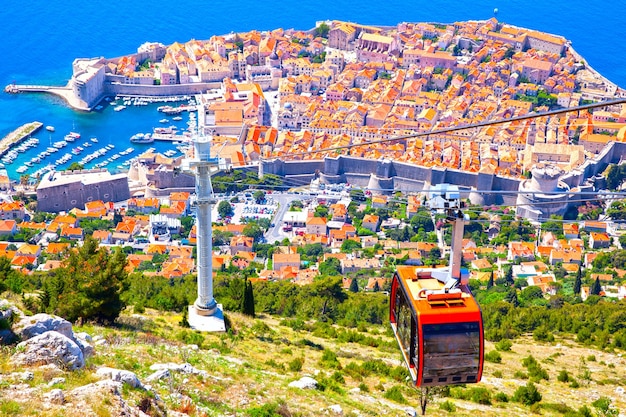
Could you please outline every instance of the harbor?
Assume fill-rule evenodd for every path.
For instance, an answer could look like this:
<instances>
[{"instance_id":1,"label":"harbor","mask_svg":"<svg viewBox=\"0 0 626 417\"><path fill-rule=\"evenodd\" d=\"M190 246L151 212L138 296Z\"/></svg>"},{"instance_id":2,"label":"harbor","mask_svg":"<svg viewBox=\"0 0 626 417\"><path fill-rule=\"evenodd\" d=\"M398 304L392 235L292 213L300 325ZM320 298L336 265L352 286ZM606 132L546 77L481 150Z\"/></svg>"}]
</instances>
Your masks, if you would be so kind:
<instances>
[{"instance_id":1,"label":"harbor","mask_svg":"<svg viewBox=\"0 0 626 417\"><path fill-rule=\"evenodd\" d=\"M28 123L9 133L0 143L0 160L9 178L13 181L22 181L24 176L28 176L29 182L34 183L44 174L52 170L65 170L74 164L79 164L86 169L103 168L115 173L127 171L135 158L147 152L157 152L167 157L175 158L183 155L191 138L191 130L195 124L195 108L190 97L170 97L144 103L142 98L117 97L104 102L100 112L72 114L71 120L59 118ZM183 105L187 107L188 117L179 115L163 118L163 113L159 109L164 103L185 100ZM90 120L100 120L105 119L111 125L92 127ZM129 108L123 112L115 112L115 107L125 102Z\"/></svg>"}]
</instances>

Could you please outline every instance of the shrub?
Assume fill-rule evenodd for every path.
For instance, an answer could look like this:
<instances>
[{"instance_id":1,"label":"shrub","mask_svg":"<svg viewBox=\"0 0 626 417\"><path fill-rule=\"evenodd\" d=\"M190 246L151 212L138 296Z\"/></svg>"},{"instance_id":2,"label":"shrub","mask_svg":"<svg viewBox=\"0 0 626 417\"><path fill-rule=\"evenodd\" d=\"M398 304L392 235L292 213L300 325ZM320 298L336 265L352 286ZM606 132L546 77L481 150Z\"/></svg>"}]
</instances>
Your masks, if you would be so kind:
<instances>
[{"instance_id":1,"label":"shrub","mask_svg":"<svg viewBox=\"0 0 626 417\"><path fill-rule=\"evenodd\" d=\"M542 379L549 380L549 377L547 373L540 365L534 357L531 355L523 359L522 363L528 370L529 377L536 382Z\"/></svg>"},{"instance_id":2,"label":"shrub","mask_svg":"<svg viewBox=\"0 0 626 417\"><path fill-rule=\"evenodd\" d=\"M486 361L494 363L501 363L502 361L502 357L500 353L498 351L494 350L495 351L491 351L485 355L485 361Z\"/></svg>"},{"instance_id":3,"label":"shrub","mask_svg":"<svg viewBox=\"0 0 626 417\"><path fill-rule=\"evenodd\" d=\"M508 396L504 393L502 392L498 392L494 397L496 401L501 402L508 402L509 400Z\"/></svg>"},{"instance_id":4,"label":"shrub","mask_svg":"<svg viewBox=\"0 0 626 417\"><path fill-rule=\"evenodd\" d=\"M439 408L442 410L450 412L454 412L456 411L456 407L453 403L448 400L447 400L440 404Z\"/></svg>"},{"instance_id":5,"label":"shrub","mask_svg":"<svg viewBox=\"0 0 626 417\"><path fill-rule=\"evenodd\" d=\"M491 395L489 391L485 388L481 387L476 387L471 389L471 393L470 397L471 401L479 404L486 405L491 405Z\"/></svg>"},{"instance_id":6,"label":"shrub","mask_svg":"<svg viewBox=\"0 0 626 417\"><path fill-rule=\"evenodd\" d=\"M524 380L529 378L527 374L525 372L518 370L514 373L513 377L519 379L524 379Z\"/></svg>"},{"instance_id":7,"label":"shrub","mask_svg":"<svg viewBox=\"0 0 626 417\"><path fill-rule=\"evenodd\" d=\"M335 371L331 377L332 380L338 383L345 384L345 380L341 372L337 371Z\"/></svg>"},{"instance_id":8,"label":"shrub","mask_svg":"<svg viewBox=\"0 0 626 417\"><path fill-rule=\"evenodd\" d=\"M289 370L293 372L297 372L301 371L304 363L304 359L302 358L294 358L293 360L289 362L288 366Z\"/></svg>"},{"instance_id":9,"label":"shrub","mask_svg":"<svg viewBox=\"0 0 626 417\"><path fill-rule=\"evenodd\" d=\"M565 370L561 370L558 375L556 379L560 382L568 382L570 378L568 372Z\"/></svg>"},{"instance_id":10,"label":"shrub","mask_svg":"<svg viewBox=\"0 0 626 417\"><path fill-rule=\"evenodd\" d=\"M407 400L403 396L401 388L398 386L394 386L388 390L384 392L383 397L401 404L406 404Z\"/></svg>"},{"instance_id":11,"label":"shrub","mask_svg":"<svg viewBox=\"0 0 626 417\"><path fill-rule=\"evenodd\" d=\"M503 375L502 371L498 370L497 370L493 372L493 376L496 378L503 378Z\"/></svg>"},{"instance_id":12,"label":"shrub","mask_svg":"<svg viewBox=\"0 0 626 417\"><path fill-rule=\"evenodd\" d=\"M369 392L369 388L366 383L361 382L358 387L362 392Z\"/></svg>"},{"instance_id":13,"label":"shrub","mask_svg":"<svg viewBox=\"0 0 626 417\"><path fill-rule=\"evenodd\" d=\"M498 342L495 346L498 351L510 351L512 346L512 342L508 339L503 339Z\"/></svg>"},{"instance_id":14,"label":"shrub","mask_svg":"<svg viewBox=\"0 0 626 417\"><path fill-rule=\"evenodd\" d=\"M328 349L324 349L322 356L320 360L320 365L329 368L341 369L341 366L338 360L336 353Z\"/></svg>"},{"instance_id":15,"label":"shrub","mask_svg":"<svg viewBox=\"0 0 626 417\"><path fill-rule=\"evenodd\" d=\"M532 382L527 382L526 386L522 386L517 389L514 394L513 399L515 401L529 406L541 401L542 400L542 396L539 392L536 387Z\"/></svg>"}]
</instances>

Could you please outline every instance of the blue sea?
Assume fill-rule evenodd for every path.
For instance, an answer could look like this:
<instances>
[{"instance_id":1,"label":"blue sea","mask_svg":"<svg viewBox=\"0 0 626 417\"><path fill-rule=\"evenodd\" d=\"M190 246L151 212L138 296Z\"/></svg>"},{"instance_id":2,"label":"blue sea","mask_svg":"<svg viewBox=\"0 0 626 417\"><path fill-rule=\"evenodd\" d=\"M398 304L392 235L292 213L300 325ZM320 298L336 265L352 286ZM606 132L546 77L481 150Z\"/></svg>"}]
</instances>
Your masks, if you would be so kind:
<instances>
[{"instance_id":1,"label":"blue sea","mask_svg":"<svg viewBox=\"0 0 626 417\"><path fill-rule=\"evenodd\" d=\"M530 2L526 0L422 1L339 0L314 2L299 0L268 1L260 0L222 1L193 0L137 2L112 0L108 1L56 0L26 2L14 0L5 0L0 11L0 87L11 83L65 85L71 76L72 61L77 57L113 57L135 52L138 46L149 40L168 44L230 33L281 28L310 29L319 21L336 19L371 25L395 25L400 22L432 22L449 23L466 20L487 20L495 15L500 22L565 36L592 67L621 87L626 87L626 26L622 25L626 12L626 2L613 0L594 4L584 0L549 0ZM130 146L129 137L138 132L151 132L163 116L156 111L156 106L132 107L118 113L108 106L100 112L84 113L71 110L59 99L43 94L27 94L11 95L0 92L0 138L24 123L36 120L55 127L54 134L42 129L36 136L40 139L40 147L31 149L6 168L12 179L20 178L15 169L53 142L60 140L70 131L81 132L82 138L55 155L61 154L92 137L97 137L100 145L113 144L118 152ZM136 145L134 155L149 145ZM172 145L150 144L160 150ZM182 129L186 127L184 120L179 123Z\"/></svg>"}]
</instances>

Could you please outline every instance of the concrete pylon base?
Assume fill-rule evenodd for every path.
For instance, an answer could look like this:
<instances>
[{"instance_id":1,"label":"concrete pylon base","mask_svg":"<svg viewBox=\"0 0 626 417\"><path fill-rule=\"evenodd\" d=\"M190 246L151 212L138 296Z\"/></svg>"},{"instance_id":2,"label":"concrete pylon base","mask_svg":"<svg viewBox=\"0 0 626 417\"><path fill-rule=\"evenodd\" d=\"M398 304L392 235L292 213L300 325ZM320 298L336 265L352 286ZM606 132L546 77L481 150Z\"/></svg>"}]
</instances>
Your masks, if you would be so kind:
<instances>
[{"instance_id":1,"label":"concrete pylon base","mask_svg":"<svg viewBox=\"0 0 626 417\"><path fill-rule=\"evenodd\" d=\"M222 305L218 304L214 314L208 316L199 314L194 305L188 306L188 321L191 328L195 330L210 332L225 332L226 330L223 312Z\"/></svg>"}]
</instances>

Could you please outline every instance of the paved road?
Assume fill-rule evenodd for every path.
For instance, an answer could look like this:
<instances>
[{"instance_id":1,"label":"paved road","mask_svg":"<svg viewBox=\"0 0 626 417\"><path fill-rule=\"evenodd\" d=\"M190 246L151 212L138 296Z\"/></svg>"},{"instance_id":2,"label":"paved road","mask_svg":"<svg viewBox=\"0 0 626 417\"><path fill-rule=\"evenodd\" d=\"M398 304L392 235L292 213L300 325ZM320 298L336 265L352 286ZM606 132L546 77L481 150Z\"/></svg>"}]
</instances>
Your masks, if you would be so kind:
<instances>
[{"instance_id":1,"label":"paved road","mask_svg":"<svg viewBox=\"0 0 626 417\"><path fill-rule=\"evenodd\" d=\"M282 221L292 201L308 198L308 195L281 193L274 193L270 196L280 204L275 214L273 222L274 222L274 227L270 227L266 233L265 238L268 243L273 243L281 240L289 236L281 230Z\"/></svg>"}]
</instances>

